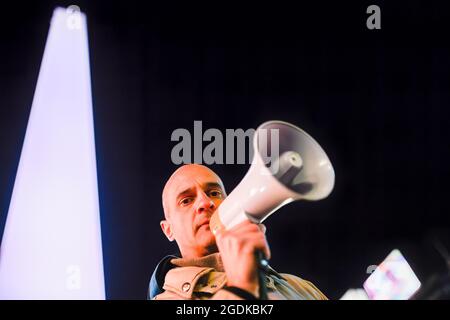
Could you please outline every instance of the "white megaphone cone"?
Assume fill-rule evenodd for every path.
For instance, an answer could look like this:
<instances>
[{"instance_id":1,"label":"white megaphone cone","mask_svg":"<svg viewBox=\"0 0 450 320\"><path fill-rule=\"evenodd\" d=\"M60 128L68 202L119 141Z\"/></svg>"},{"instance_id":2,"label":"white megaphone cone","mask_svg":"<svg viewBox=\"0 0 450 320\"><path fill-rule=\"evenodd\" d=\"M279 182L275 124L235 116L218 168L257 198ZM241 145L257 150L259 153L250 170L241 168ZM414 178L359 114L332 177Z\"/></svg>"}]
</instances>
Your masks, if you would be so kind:
<instances>
[{"instance_id":1,"label":"white megaphone cone","mask_svg":"<svg viewBox=\"0 0 450 320\"><path fill-rule=\"evenodd\" d=\"M335 174L332 166L326 154L317 142L303 130L291 124L280 121L269 121L259 126L255 133L253 140L254 155L251 167L241 182L222 203L210 219L210 228L214 234L222 228L229 229L247 219L257 223L261 222L282 206L296 200L319 200L328 196L334 187Z\"/></svg>"}]
</instances>

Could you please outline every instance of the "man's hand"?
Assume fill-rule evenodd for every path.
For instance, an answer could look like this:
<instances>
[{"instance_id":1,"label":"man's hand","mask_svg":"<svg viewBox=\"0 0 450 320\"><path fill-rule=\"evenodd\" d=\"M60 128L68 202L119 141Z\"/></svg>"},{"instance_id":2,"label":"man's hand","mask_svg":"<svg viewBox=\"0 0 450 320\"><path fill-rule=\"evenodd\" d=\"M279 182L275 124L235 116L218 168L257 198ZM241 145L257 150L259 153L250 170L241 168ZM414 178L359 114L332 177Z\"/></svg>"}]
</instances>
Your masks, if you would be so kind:
<instances>
[{"instance_id":1,"label":"man's hand","mask_svg":"<svg viewBox=\"0 0 450 320\"><path fill-rule=\"evenodd\" d=\"M255 258L255 251L260 250L264 253L266 258L270 259L270 250L264 232L266 228L262 225L257 225L247 220L241 223L229 230L222 231L216 234L216 242L221 255L228 281L226 285L237 287L247 291L258 297L259 295L258 264Z\"/></svg>"}]
</instances>

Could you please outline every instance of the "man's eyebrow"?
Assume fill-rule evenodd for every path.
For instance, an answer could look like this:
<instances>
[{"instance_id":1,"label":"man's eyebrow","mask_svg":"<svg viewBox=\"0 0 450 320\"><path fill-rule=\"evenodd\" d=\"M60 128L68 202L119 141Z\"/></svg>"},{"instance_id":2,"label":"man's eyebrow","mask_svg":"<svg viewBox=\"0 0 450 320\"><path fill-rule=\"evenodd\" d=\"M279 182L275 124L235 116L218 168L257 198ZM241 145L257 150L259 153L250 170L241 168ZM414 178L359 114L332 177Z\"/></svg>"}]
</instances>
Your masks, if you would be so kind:
<instances>
[{"instance_id":1,"label":"man's eyebrow","mask_svg":"<svg viewBox=\"0 0 450 320\"><path fill-rule=\"evenodd\" d=\"M223 190L222 185L220 183L214 182L208 182L207 184L206 182L204 186L206 190L207 189L218 188L222 190Z\"/></svg>"},{"instance_id":2,"label":"man's eyebrow","mask_svg":"<svg viewBox=\"0 0 450 320\"><path fill-rule=\"evenodd\" d=\"M182 196L188 194L192 192L193 188L191 187L192 188L188 188L179 193L178 194L176 198L177 199L178 199Z\"/></svg>"},{"instance_id":3,"label":"man's eyebrow","mask_svg":"<svg viewBox=\"0 0 450 320\"><path fill-rule=\"evenodd\" d=\"M223 190L223 188L221 184L217 182L208 182L203 185L204 189L209 189L218 188L221 190ZM192 193L194 188L192 187L190 187L178 193L176 197L177 200L181 197L187 194Z\"/></svg>"}]
</instances>

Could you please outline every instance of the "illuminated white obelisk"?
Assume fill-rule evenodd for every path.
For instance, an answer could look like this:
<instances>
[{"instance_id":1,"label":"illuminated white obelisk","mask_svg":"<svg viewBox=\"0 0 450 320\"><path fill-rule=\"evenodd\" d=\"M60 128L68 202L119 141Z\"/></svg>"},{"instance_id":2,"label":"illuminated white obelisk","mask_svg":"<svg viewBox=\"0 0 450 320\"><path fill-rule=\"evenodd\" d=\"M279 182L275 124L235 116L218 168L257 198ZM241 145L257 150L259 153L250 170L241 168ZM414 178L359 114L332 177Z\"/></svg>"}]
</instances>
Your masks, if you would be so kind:
<instances>
[{"instance_id":1,"label":"illuminated white obelisk","mask_svg":"<svg viewBox=\"0 0 450 320\"><path fill-rule=\"evenodd\" d=\"M89 61L86 16L73 6L68 9L58 8L54 11L39 74L13 191L0 250L0 299L105 299L99 208Z\"/></svg>"}]
</instances>

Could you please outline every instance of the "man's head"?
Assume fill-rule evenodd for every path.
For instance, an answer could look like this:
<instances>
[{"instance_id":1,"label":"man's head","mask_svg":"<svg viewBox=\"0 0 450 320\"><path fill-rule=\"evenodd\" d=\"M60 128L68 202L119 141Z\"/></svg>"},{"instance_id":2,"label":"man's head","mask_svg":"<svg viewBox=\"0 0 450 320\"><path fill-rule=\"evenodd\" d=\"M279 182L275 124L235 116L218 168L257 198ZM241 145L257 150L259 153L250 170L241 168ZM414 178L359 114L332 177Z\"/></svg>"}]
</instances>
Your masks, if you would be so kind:
<instances>
[{"instance_id":1,"label":"man's head","mask_svg":"<svg viewBox=\"0 0 450 320\"><path fill-rule=\"evenodd\" d=\"M218 176L211 170L204 166L196 164L189 164L181 167L176 170L167 181L163 191L162 197L165 219L160 224L163 231L167 238L171 241L176 240L183 257L200 257L213 252L217 251L215 238L209 227L209 221L213 213L226 197L225 190L222 182Z\"/></svg>"}]
</instances>

